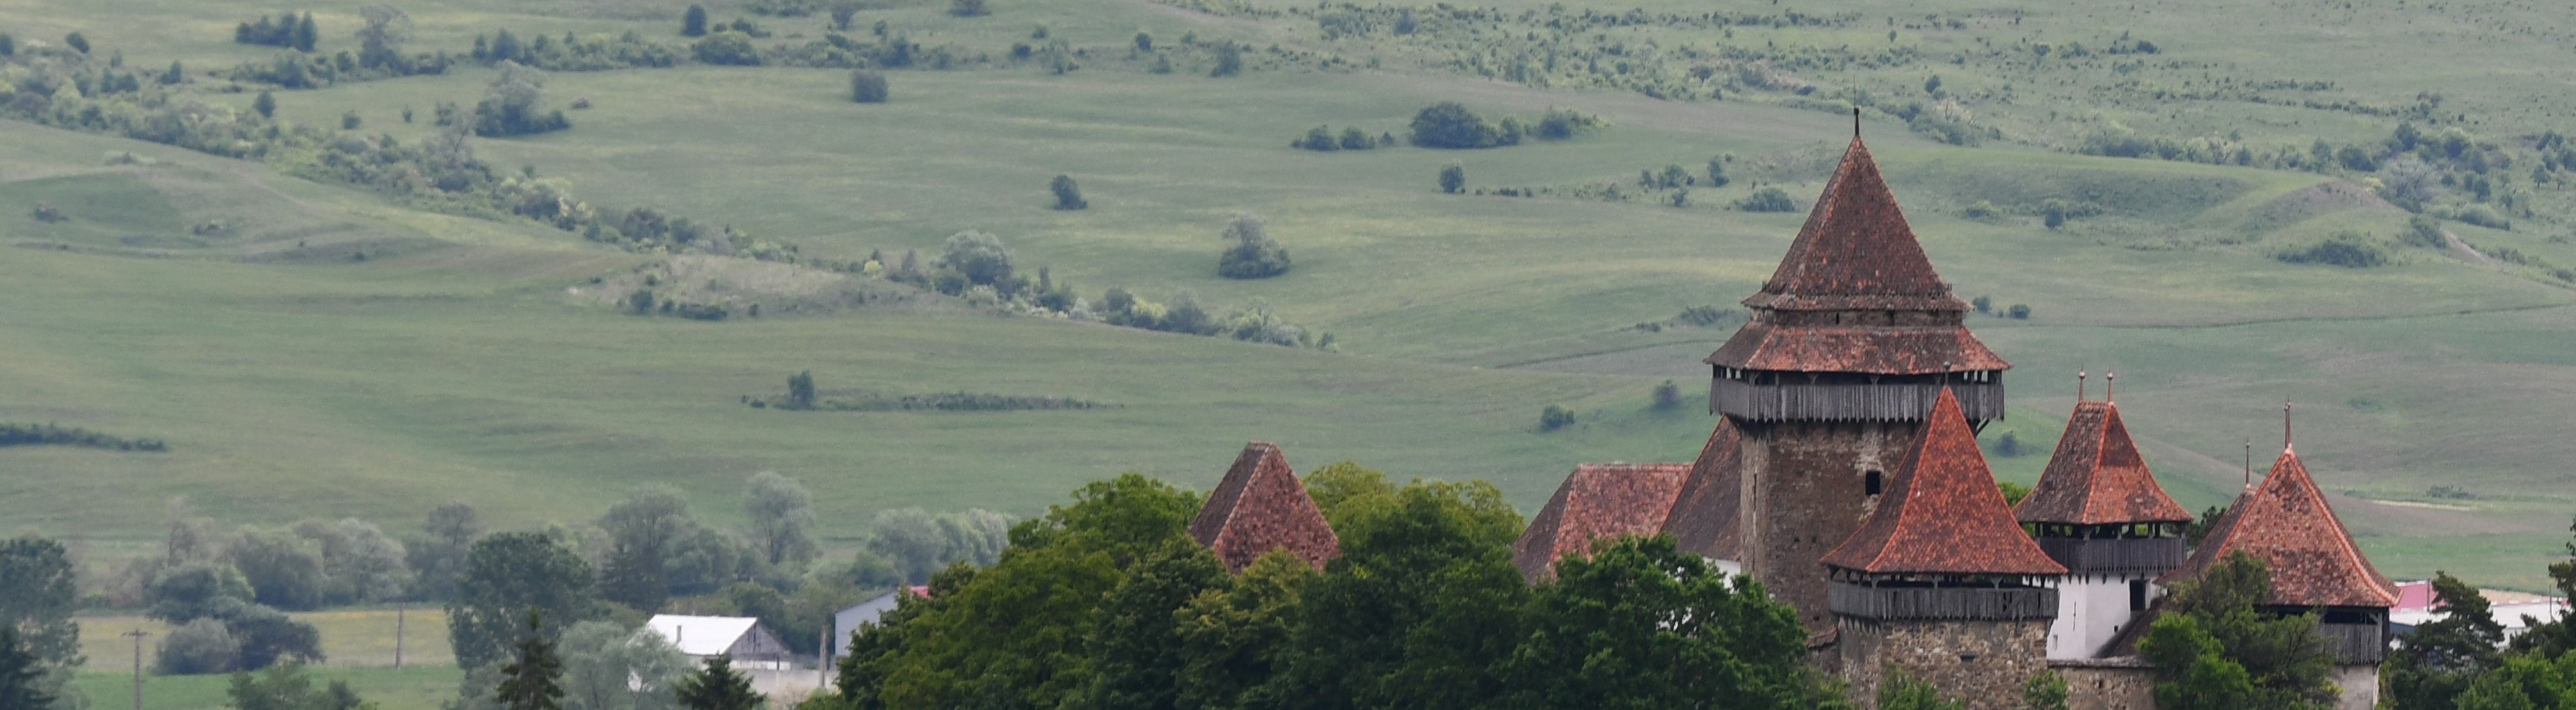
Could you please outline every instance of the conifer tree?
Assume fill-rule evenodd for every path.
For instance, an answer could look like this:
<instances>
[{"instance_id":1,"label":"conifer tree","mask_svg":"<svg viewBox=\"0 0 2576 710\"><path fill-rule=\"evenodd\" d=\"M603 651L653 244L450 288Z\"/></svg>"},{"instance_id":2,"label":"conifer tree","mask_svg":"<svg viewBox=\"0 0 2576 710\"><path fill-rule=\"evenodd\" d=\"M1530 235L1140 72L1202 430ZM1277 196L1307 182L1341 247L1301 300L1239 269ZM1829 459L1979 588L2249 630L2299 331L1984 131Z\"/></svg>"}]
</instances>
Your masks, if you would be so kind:
<instances>
[{"instance_id":1,"label":"conifer tree","mask_svg":"<svg viewBox=\"0 0 2576 710\"><path fill-rule=\"evenodd\" d=\"M41 708L51 705L55 699L41 687L46 672L40 665L40 660L21 636L15 624L0 624L0 708Z\"/></svg>"},{"instance_id":2,"label":"conifer tree","mask_svg":"<svg viewBox=\"0 0 2576 710\"><path fill-rule=\"evenodd\" d=\"M680 705L691 710L756 710L765 700L764 696L752 691L749 678L731 668L729 658L719 655L707 658L702 670L683 679L675 690Z\"/></svg>"},{"instance_id":3,"label":"conifer tree","mask_svg":"<svg viewBox=\"0 0 2576 710\"><path fill-rule=\"evenodd\" d=\"M561 686L562 664L551 641L542 632L540 612L531 608L527 616L527 634L516 643L514 661L501 669L503 679L496 690L496 700L507 710L561 710L561 700L565 692Z\"/></svg>"},{"instance_id":4,"label":"conifer tree","mask_svg":"<svg viewBox=\"0 0 2576 710\"><path fill-rule=\"evenodd\" d=\"M687 9L684 15L682 32L683 36L694 37L704 36L707 32L707 11L700 5L692 4Z\"/></svg>"},{"instance_id":5,"label":"conifer tree","mask_svg":"<svg viewBox=\"0 0 2576 710\"><path fill-rule=\"evenodd\" d=\"M309 53L314 51L318 40L318 31L311 12L307 11L301 19L295 30L293 40L294 47L300 51Z\"/></svg>"}]
</instances>

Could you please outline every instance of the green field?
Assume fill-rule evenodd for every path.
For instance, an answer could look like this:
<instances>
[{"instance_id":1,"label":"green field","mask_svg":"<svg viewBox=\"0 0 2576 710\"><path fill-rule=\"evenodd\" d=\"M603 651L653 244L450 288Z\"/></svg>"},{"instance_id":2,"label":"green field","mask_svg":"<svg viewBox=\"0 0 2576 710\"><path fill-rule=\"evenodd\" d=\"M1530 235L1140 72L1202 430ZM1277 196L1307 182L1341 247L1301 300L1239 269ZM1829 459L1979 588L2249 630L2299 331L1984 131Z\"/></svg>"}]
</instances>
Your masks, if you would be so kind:
<instances>
[{"instance_id":1,"label":"green field","mask_svg":"<svg viewBox=\"0 0 2576 710\"><path fill-rule=\"evenodd\" d=\"M167 454L36 447L0 449L0 527L76 538L110 558L156 536L173 500L230 524L355 515L406 531L434 504L463 499L506 528L588 520L637 484L679 485L708 520L737 523L742 480L772 469L812 486L829 537L855 538L875 511L904 506L1037 513L1081 482L1129 470L1210 486L1246 439L1278 440L1299 468L1351 459L1404 476L1490 479L1532 511L1576 462L1689 457L1713 424L1694 401L1707 355L1734 326L1637 328L1699 305L1731 306L1766 278L1805 215L1730 210L1757 185L1782 187L1804 207L1852 129L1839 101L1872 105L1865 132L1933 260L1962 296L2033 306L2032 319L1973 318L1981 337L2016 365L2008 430L2043 453L1994 460L2004 478L2035 479L2082 370L2117 370L2126 418L2170 490L2195 510L2233 495L2249 440L2259 467L2278 449L2280 402L2298 402L2298 447L2383 571L2404 578L2448 568L2489 586L2539 588L2576 500L2560 432L2576 382L2576 293L2537 264L2576 265L2566 214L2573 192L2527 152L2543 130L2571 131L2564 16L2508 3L2161 3L2121 9L2035 3L1571 4L1567 12L1807 13L1822 24L1635 25L1557 32L1548 3L1500 0L1502 14L1470 22L1422 8L1423 31L1326 37L1306 4L996 0L991 17L953 18L939 2L880 3L858 14L856 37L880 19L917 42L1006 57L951 71L891 70L892 103L850 104L843 69L701 66L551 74L549 101L591 100L568 132L471 143L493 165L565 179L593 205L650 207L798 245L809 258L924 251L960 229L984 229L1091 300L1117 285L1157 300L1190 288L1218 314L1262 299L1284 319L1337 337L1337 353L982 312L938 296L712 323L618 314L610 283L670 257L615 251L531 222L455 216L177 148L0 119L0 254L0 422L48 422L170 442ZM2377 269L2284 264L2273 253L2344 231L2394 238L2408 214L2369 193L2370 175L2072 155L2114 122L2143 135L2276 151L2383 140L2401 119L2466 131L2518 157L2496 193L2520 206L2510 231L2444 222L2466 244L2529 262L2402 245ZM229 42L232 24L283 8L226 0L0 0L0 27L28 47L76 30L136 68L188 65L187 98L246 109L257 89L205 74L277 53ZM1477 151L1302 152L1285 146L1315 124L1401 134L1416 109L1440 99L1526 120L1553 106L1599 114L1611 128L1572 140ZM485 32L673 35L683 2L420 0L410 49L460 52ZM493 71L466 63L450 73L277 92L280 119L333 127L345 110L406 145L431 137L430 106L478 99ZM792 412L743 406L807 369L829 394L969 392L1090 399L1112 409L1010 412ZM1691 191L1689 204L1440 194L1432 176L1455 161L1473 189L1634 187L1637 172L1724 156L1735 184ZM1214 274L1219 228L1235 213L1259 214L1297 262L1284 278L1235 282ZM1894 112L1912 101L1951 105L1994 134L1974 148L1926 139ZM1059 76L1006 56L1039 26L1086 52L1083 69ZM354 47L358 1L313 1L326 53ZM823 275L726 260L707 272L728 287ZM1206 77L1206 42L1252 45L1242 77ZM1045 184L1056 173L1080 178L1090 210L1049 210ZM1154 75L1126 47L1140 29L1175 56L1176 72ZM792 43L823 36L816 17L754 18ZM2051 230L2035 214L2053 198L2097 211ZM1576 427L1542 433L1536 415L1548 403L1578 410ZM1739 85L1767 71L1816 87L1810 93ZM1653 409L1649 388L1672 379L1685 406ZM1556 69L1499 72L1497 65L1555 55ZM2427 499L2432 485L2464 487L2473 500ZM119 639L92 632L93 669ZM2149 38L2157 54L2102 51ZM39 202L72 219L37 222Z\"/></svg>"},{"instance_id":2,"label":"green field","mask_svg":"<svg viewBox=\"0 0 2576 710\"><path fill-rule=\"evenodd\" d=\"M436 710L456 695L461 673L453 667L383 668L350 668L323 666L310 669L317 683L344 680L366 700L383 710ZM228 675L168 676L148 676L144 676L142 706L146 710L211 710L228 707ZM134 676L130 672L83 671L74 682L96 708L126 708L132 706Z\"/></svg>"},{"instance_id":3,"label":"green field","mask_svg":"<svg viewBox=\"0 0 2576 710\"><path fill-rule=\"evenodd\" d=\"M398 635L403 668L453 666L444 612L435 606L403 610L373 608L291 613L292 619L313 625L319 633L326 658L316 666L332 668L392 668L395 664ZM137 615L76 617L81 630L82 652L88 660L84 670L99 673L132 669L137 649L128 633L139 630L149 634L140 648L141 664L148 670L156 663L158 641L171 630L169 624Z\"/></svg>"}]
</instances>

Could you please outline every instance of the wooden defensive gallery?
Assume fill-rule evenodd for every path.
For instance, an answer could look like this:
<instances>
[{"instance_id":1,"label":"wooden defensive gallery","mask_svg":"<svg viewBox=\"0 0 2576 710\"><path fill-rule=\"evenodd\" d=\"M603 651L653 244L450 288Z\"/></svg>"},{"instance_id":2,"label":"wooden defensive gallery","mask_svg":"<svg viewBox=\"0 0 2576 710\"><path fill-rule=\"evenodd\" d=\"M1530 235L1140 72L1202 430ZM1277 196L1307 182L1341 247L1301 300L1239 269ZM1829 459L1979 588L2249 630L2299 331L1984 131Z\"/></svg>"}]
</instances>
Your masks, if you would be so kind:
<instances>
[{"instance_id":1,"label":"wooden defensive gallery","mask_svg":"<svg viewBox=\"0 0 2576 710\"><path fill-rule=\"evenodd\" d=\"M2071 706L2091 710L2152 709L2152 668L2134 650L2168 586L2198 577L2225 554L2242 551L2269 564L2274 575L2264 608L2277 614L2322 610L2322 630L2337 656L2341 708L2372 708L2397 589L2363 557L2287 441L2267 477L2250 483L2197 549L2187 551L2182 532L2194 517L2161 490L2112 398L2078 400L2040 481L2018 505L2007 504L1975 438L1978 429L2005 415L2007 362L1966 328L1967 307L1937 275L1862 141L1855 137L1775 274L1745 303L1750 320L1710 356L1712 433L1693 463L1579 464L1535 515L1513 549L1515 565L1535 584L1564 556L1587 554L1602 538L1661 534L1732 573L1749 575L1798 613L1815 663L1844 679L1865 707L1890 671L1923 678L1974 710L2016 708L2025 681L2053 670L2069 680ZM1237 572L1262 553L1283 547L1317 568L1338 554L1338 541L1275 445L1257 442L1244 449L1189 530Z\"/></svg>"}]
</instances>

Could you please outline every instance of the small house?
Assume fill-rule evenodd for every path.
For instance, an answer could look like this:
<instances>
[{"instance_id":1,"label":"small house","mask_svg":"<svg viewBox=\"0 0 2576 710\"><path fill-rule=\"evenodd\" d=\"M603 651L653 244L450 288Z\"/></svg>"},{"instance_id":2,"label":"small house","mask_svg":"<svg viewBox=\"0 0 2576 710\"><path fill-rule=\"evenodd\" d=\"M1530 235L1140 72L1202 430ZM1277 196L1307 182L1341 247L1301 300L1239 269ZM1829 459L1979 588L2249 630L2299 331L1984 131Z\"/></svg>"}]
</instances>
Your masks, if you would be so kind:
<instances>
[{"instance_id":1,"label":"small house","mask_svg":"<svg viewBox=\"0 0 2576 710\"><path fill-rule=\"evenodd\" d=\"M645 627L667 640L695 662L718 656L730 658L735 668L788 669L793 652L780 638L760 624L758 618L670 615L651 616Z\"/></svg>"},{"instance_id":2,"label":"small house","mask_svg":"<svg viewBox=\"0 0 2576 710\"><path fill-rule=\"evenodd\" d=\"M875 624L885 614L895 609L900 599L906 595L918 598L929 598L928 586L914 586L910 587L900 587L836 612L833 630L835 641L831 651L832 656L836 658L847 655L851 638L862 626Z\"/></svg>"}]
</instances>

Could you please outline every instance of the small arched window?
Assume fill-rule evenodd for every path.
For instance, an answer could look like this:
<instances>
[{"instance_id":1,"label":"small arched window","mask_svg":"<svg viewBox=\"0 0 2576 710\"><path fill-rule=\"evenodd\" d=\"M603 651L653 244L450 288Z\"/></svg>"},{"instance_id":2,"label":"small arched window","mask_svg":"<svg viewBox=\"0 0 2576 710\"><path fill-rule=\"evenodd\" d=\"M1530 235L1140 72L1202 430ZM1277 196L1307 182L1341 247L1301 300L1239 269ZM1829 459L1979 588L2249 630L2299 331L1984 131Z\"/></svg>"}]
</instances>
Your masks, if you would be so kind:
<instances>
[{"instance_id":1,"label":"small arched window","mask_svg":"<svg viewBox=\"0 0 2576 710\"><path fill-rule=\"evenodd\" d=\"M1881 471L1872 470L1865 473L1865 494L1869 496L1876 496L1882 494L1884 487L1884 475Z\"/></svg>"}]
</instances>

